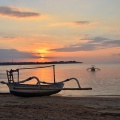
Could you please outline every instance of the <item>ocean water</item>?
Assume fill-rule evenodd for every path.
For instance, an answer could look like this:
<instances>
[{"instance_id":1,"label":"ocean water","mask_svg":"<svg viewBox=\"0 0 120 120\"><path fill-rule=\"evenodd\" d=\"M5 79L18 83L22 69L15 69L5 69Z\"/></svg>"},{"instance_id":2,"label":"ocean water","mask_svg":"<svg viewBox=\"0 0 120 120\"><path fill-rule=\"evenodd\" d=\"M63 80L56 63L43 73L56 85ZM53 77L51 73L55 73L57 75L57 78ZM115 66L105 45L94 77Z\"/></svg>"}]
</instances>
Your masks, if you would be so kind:
<instances>
[{"instance_id":1,"label":"ocean water","mask_svg":"<svg viewBox=\"0 0 120 120\"><path fill-rule=\"evenodd\" d=\"M65 96L77 96L75 97L84 96L92 96L96 95L101 96L119 96L120 94L120 64L95 64L95 68L96 67L100 69L100 71L90 72L92 71L86 71L88 70L86 69L91 67L91 64L87 64L81 63L83 64L78 63L80 64L56 64L55 67L55 73L56 82L62 81L69 78L73 78L73 77L78 79L81 87L83 88L90 87L93 89L91 90L69 90L71 91L64 90L59 93L58 94L58 95ZM49 68L32 69L20 70L20 80L23 80L29 77L33 76L37 76L41 81L52 82L54 81L52 68L49 67ZM0 81L5 81L7 82L6 70L21 68L32 67L46 66L44 65L9 65L7 66L0 66ZM78 87L76 82L74 81L70 81L65 83L64 88L73 88ZM9 90L7 86L2 84L0 84L0 93L4 93L9 92ZM29 82L31 83L29 84L34 84L37 82L34 80ZM16 74L15 77L17 77ZM17 80L16 78L15 80Z\"/></svg>"}]
</instances>

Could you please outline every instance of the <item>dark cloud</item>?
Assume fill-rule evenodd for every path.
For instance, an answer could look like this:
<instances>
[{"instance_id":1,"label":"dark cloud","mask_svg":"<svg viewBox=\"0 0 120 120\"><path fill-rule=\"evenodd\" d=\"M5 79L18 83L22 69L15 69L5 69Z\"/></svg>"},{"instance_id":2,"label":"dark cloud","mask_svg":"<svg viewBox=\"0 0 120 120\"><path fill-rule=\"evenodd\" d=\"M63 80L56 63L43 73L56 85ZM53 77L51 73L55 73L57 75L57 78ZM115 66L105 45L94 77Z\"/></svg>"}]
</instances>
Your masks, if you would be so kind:
<instances>
[{"instance_id":1,"label":"dark cloud","mask_svg":"<svg viewBox=\"0 0 120 120\"><path fill-rule=\"evenodd\" d=\"M33 17L38 16L41 14L33 12L28 12L20 11L14 8L10 7L0 6L0 14L3 15L11 16L19 18L28 17Z\"/></svg>"},{"instance_id":2,"label":"dark cloud","mask_svg":"<svg viewBox=\"0 0 120 120\"><path fill-rule=\"evenodd\" d=\"M109 40L111 41L106 41L102 44L106 46L116 47L120 47L120 40Z\"/></svg>"},{"instance_id":3,"label":"dark cloud","mask_svg":"<svg viewBox=\"0 0 120 120\"><path fill-rule=\"evenodd\" d=\"M117 54L111 54L114 56L119 56L120 58L120 53L115 53Z\"/></svg>"},{"instance_id":4,"label":"dark cloud","mask_svg":"<svg viewBox=\"0 0 120 120\"><path fill-rule=\"evenodd\" d=\"M0 57L1 55L0 59L2 57L3 58L10 59L15 58L19 59L17 58L24 58L22 59L27 58L38 58L38 56L36 56L32 53L27 52L23 52L13 49L0 49ZM39 58L40 58L40 57L39 56Z\"/></svg>"},{"instance_id":5,"label":"dark cloud","mask_svg":"<svg viewBox=\"0 0 120 120\"><path fill-rule=\"evenodd\" d=\"M97 49L95 45L91 44L87 44L81 45L75 44L77 45L71 45L67 47L60 48L54 49L50 49L50 51L63 52L71 52L84 51L89 51Z\"/></svg>"},{"instance_id":6,"label":"dark cloud","mask_svg":"<svg viewBox=\"0 0 120 120\"><path fill-rule=\"evenodd\" d=\"M88 40L91 40L91 42L101 42L109 40L112 40L107 38L101 37L95 37Z\"/></svg>"},{"instance_id":7,"label":"dark cloud","mask_svg":"<svg viewBox=\"0 0 120 120\"><path fill-rule=\"evenodd\" d=\"M108 48L113 47L120 47L120 40L114 40L106 38L100 37L95 37L87 40L89 41L85 43L79 43L67 46L62 48L50 49L50 51L63 52L69 52L84 51L91 51L95 50Z\"/></svg>"},{"instance_id":8,"label":"dark cloud","mask_svg":"<svg viewBox=\"0 0 120 120\"><path fill-rule=\"evenodd\" d=\"M75 22L74 23L74 24L79 25L84 25L92 23L89 21L77 21Z\"/></svg>"},{"instance_id":9,"label":"dark cloud","mask_svg":"<svg viewBox=\"0 0 120 120\"><path fill-rule=\"evenodd\" d=\"M19 51L15 49L0 49L0 62L6 62L7 61L8 62L12 60L18 61L22 61L26 60L24 61L28 60L26 61L33 59L39 60L41 58L48 59L52 59L50 60L55 59L55 57L47 56L43 56L45 57L41 56L44 54L42 53L37 53L29 52L25 52Z\"/></svg>"}]
</instances>

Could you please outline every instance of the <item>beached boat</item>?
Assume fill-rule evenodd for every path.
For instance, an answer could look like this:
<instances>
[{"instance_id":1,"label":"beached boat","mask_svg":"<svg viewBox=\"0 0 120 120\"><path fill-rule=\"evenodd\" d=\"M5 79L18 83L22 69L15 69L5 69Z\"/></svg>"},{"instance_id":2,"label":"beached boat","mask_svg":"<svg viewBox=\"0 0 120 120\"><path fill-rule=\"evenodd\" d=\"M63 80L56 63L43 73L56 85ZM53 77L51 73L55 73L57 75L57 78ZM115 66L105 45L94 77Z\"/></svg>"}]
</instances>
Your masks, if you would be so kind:
<instances>
[{"instance_id":1,"label":"beached boat","mask_svg":"<svg viewBox=\"0 0 120 120\"><path fill-rule=\"evenodd\" d=\"M6 84L9 88L11 94L18 96L30 97L31 96L47 96L58 93L59 92L62 90L90 90L93 88L81 88L79 83L77 79L75 78L71 78L64 80L60 82L56 82L55 77L55 65L50 65L52 66L46 66L31 68L21 68L14 70L11 69L10 71L6 70L7 74L8 82L1 81L2 84ZM24 80L19 81L19 70L28 69L47 68L45 67L53 67L53 71L54 81L53 83L43 82L41 81L35 76L30 77ZM69 81L71 80L75 80L77 82L78 86L78 88L62 88L64 87L64 83ZM34 85L24 83L31 80L35 79L36 79L37 83ZM16 83L14 80L14 78L13 73L16 72L17 74L17 79L18 79Z\"/></svg>"}]
</instances>

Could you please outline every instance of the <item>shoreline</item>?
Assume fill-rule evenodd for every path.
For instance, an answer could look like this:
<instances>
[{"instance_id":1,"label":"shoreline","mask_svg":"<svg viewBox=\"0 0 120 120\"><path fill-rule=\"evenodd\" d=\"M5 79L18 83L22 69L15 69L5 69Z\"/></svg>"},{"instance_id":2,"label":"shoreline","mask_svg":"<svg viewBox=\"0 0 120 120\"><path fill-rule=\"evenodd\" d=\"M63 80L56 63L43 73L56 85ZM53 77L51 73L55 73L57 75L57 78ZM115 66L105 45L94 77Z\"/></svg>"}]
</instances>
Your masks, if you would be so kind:
<instances>
[{"instance_id":1,"label":"shoreline","mask_svg":"<svg viewBox=\"0 0 120 120\"><path fill-rule=\"evenodd\" d=\"M81 64L84 62L71 61L54 61L52 62L0 62L0 66L11 65L40 65L53 64L77 64L81 63Z\"/></svg>"},{"instance_id":2,"label":"shoreline","mask_svg":"<svg viewBox=\"0 0 120 120\"><path fill-rule=\"evenodd\" d=\"M50 95L52 96L56 96L67 97L71 97L69 98L74 97L120 97L120 95L106 95L108 94L104 95L86 95L74 96L69 96L65 95L67 96L61 95L58 93L56 94ZM9 94L13 95L9 92L0 92L0 96L2 94L8 94L9 96Z\"/></svg>"},{"instance_id":3,"label":"shoreline","mask_svg":"<svg viewBox=\"0 0 120 120\"><path fill-rule=\"evenodd\" d=\"M37 120L44 120L42 119L49 120L77 120L79 119L84 120L88 119L90 120L94 120L98 119L103 120L107 119L112 120L119 120L120 118L120 96L114 97L109 97L111 96L105 97L99 96L101 97L96 96L72 97L60 96L54 95L54 96L34 97L19 97L12 95L9 93L3 93L1 94L0 95L0 103L1 101L0 108L0 118L1 120L10 119L19 120L21 119L26 120L30 119Z\"/></svg>"}]
</instances>

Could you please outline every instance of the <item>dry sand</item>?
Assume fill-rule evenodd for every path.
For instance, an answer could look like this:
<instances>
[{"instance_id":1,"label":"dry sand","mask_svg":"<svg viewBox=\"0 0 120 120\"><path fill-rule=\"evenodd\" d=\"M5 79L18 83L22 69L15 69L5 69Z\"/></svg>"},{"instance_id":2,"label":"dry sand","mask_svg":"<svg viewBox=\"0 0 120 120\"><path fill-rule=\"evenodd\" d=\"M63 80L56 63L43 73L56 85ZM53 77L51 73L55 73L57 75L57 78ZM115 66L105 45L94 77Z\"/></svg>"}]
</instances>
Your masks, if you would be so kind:
<instances>
[{"instance_id":1,"label":"dry sand","mask_svg":"<svg viewBox=\"0 0 120 120\"><path fill-rule=\"evenodd\" d=\"M17 97L10 94L0 94L0 120L88 120L86 119L93 120L120 120L120 96L116 97L91 97L67 97L57 96L37 97Z\"/></svg>"}]
</instances>

